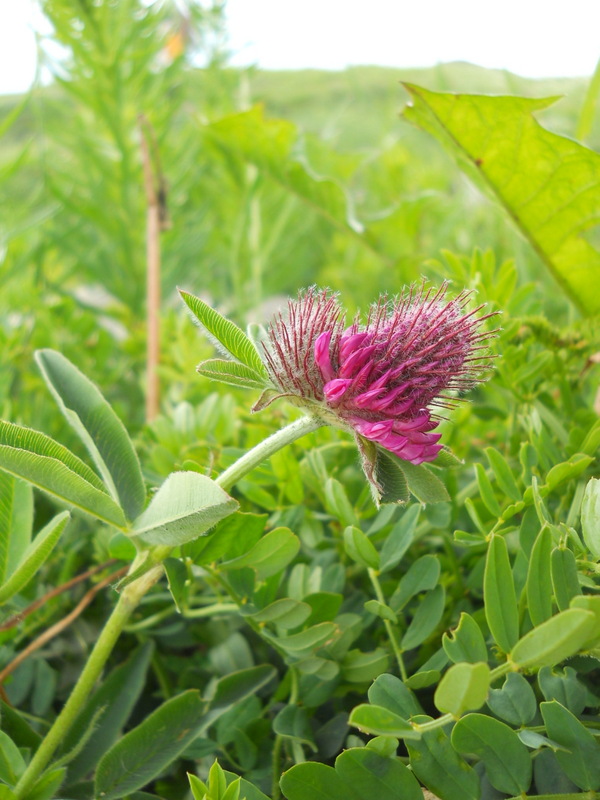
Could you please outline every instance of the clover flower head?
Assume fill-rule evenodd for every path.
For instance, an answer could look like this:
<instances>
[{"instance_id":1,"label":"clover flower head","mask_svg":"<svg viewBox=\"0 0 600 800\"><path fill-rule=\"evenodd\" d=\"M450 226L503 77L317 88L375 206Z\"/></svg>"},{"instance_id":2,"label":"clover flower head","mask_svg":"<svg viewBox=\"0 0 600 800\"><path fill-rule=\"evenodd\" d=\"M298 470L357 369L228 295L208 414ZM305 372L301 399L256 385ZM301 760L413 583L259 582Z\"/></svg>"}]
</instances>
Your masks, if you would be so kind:
<instances>
[{"instance_id":1,"label":"clover flower head","mask_svg":"<svg viewBox=\"0 0 600 800\"><path fill-rule=\"evenodd\" d=\"M273 384L298 404L309 406L326 421L352 431L363 453L366 439L392 453L400 459L416 464L434 460L442 448L439 432L434 431L441 418L434 409L449 409L460 399L456 394L471 388L483 380L492 360L486 342L496 331L481 331L481 322L494 314L477 315L484 305L466 311L472 292L464 291L452 299L446 299L448 285L445 281L437 290L422 284L412 286L401 295L390 299L384 296L371 307L363 324L358 316L348 328L345 324L345 313L335 293L313 287L300 293L297 300L289 301L287 313L277 315L268 328L268 341L265 347L266 364Z\"/></svg>"}]
</instances>

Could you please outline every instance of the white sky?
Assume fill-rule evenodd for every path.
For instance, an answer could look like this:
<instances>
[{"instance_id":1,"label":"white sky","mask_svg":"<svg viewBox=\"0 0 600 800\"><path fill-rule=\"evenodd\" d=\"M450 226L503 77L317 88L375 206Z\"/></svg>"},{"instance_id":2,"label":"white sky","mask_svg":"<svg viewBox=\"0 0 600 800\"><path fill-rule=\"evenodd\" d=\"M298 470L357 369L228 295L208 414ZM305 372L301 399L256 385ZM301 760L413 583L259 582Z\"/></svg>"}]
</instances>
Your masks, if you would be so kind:
<instances>
[{"instance_id":1,"label":"white sky","mask_svg":"<svg viewBox=\"0 0 600 800\"><path fill-rule=\"evenodd\" d=\"M572 0L552 3L547 0L420 0L244 0L228 0L227 12L233 63L239 65L255 63L266 69L307 68L341 69L351 64L372 64L400 67L430 66L439 62L465 60L488 67L505 68L522 75L535 77L591 75L600 56L600 0ZM35 41L32 30L35 19L35 0L0 0L0 94L25 91L34 79L36 64Z\"/></svg>"}]
</instances>

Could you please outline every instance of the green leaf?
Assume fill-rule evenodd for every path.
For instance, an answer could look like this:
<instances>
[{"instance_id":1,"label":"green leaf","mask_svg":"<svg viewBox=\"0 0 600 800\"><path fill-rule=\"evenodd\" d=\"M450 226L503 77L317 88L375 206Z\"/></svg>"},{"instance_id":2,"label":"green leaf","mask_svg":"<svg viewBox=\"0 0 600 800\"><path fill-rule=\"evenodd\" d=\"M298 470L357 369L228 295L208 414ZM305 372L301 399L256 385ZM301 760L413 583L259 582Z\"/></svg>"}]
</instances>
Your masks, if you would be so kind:
<instances>
[{"instance_id":1,"label":"green leaf","mask_svg":"<svg viewBox=\"0 0 600 800\"><path fill-rule=\"evenodd\" d=\"M356 513L344 487L340 482L333 478L329 478L325 485L325 505L328 512L339 519L344 526L358 526L359 522Z\"/></svg>"},{"instance_id":2,"label":"green leaf","mask_svg":"<svg viewBox=\"0 0 600 800\"><path fill-rule=\"evenodd\" d=\"M551 575L554 594L558 607L560 611L566 610L569 606L572 599L581 592L578 577L577 565L575 557L572 551L565 547L561 548L559 547L553 549L551 553Z\"/></svg>"},{"instance_id":3,"label":"green leaf","mask_svg":"<svg viewBox=\"0 0 600 800\"><path fill-rule=\"evenodd\" d=\"M548 736L569 751L556 750L556 757L567 776L580 788L588 791L600 789L600 746L590 731L569 711L556 701L540 703L540 707Z\"/></svg>"},{"instance_id":4,"label":"green leaf","mask_svg":"<svg viewBox=\"0 0 600 800\"><path fill-rule=\"evenodd\" d=\"M264 389L267 384L266 379L252 368L238 362L221 359L212 359L200 363L197 368L197 372L207 378L224 383L244 388L257 389Z\"/></svg>"},{"instance_id":5,"label":"green leaf","mask_svg":"<svg viewBox=\"0 0 600 800\"><path fill-rule=\"evenodd\" d=\"M421 714L422 710L413 692L396 676L389 674L380 674L368 689L368 697L371 704L384 707L401 717L407 718L413 715Z\"/></svg>"},{"instance_id":6,"label":"green leaf","mask_svg":"<svg viewBox=\"0 0 600 800\"><path fill-rule=\"evenodd\" d=\"M227 555L229 559L245 554L256 544L264 530L267 518L265 514L261 515L241 512L238 511L222 520L217 524L209 537L202 538L193 543L185 546L186 550L191 549L191 555L196 563L200 565L212 563Z\"/></svg>"},{"instance_id":7,"label":"green leaf","mask_svg":"<svg viewBox=\"0 0 600 800\"><path fill-rule=\"evenodd\" d=\"M395 567L400 561L412 543L418 520L421 509L419 505L416 504L409 507L403 514L400 520L395 524L385 540L380 555L380 564L379 571L383 573Z\"/></svg>"},{"instance_id":8,"label":"green leaf","mask_svg":"<svg viewBox=\"0 0 600 800\"><path fill-rule=\"evenodd\" d=\"M344 540L345 550L349 557L359 564L365 567L377 570L379 567L379 554L370 539L358 528L354 526L347 526L344 531Z\"/></svg>"},{"instance_id":9,"label":"green leaf","mask_svg":"<svg viewBox=\"0 0 600 800\"><path fill-rule=\"evenodd\" d=\"M480 783L476 772L459 756L451 745L445 732L439 728L423 732L420 740L408 740L406 744L410 758L410 765L417 778L433 793L444 800L480 800Z\"/></svg>"},{"instance_id":10,"label":"green leaf","mask_svg":"<svg viewBox=\"0 0 600 800\"><path fill-rule=\"evenodd\" d=\"M229 159L243 159L256 166L262 175L266 176L307 207L307 211L319 214L328 224L341 231L354 237L356 241L369 245L365 237L361 236L362 226L355 218L351 200L337 181L318 175L308 163L305 155L300 155L297 129L290 121L279 119L265 119L262 107L258 106L247 111L224 117L206 127L205 132L207 138L220 153L225 152Z\"/></svg>"},{"instance_id":11,"label":"green leaf","mask_svg":"<svg viewBox=\"0 0 600 800\"><path fill-rule=\"evenodd\" d=\"M308 619L312 612L312 608L308 603L295 600L291 598L284 598L275 601L259 611L253 613L249 615L255 621L261 623L270 623L274 624L281 629L293 629L304 623Z\"/></svg>"},{"instance_id":12,"label":"green leaf","mask_svg":"<svg viewBox=\"0 0 600 800\"><path fill-rule=\"evenodd\" d=\"M551 468L546 477L546 485L551 492L560 485L568 480L574 479L583 473L592 462L594 458L583 453L575 453L566 462L560 463Z\"/></svg>"},{"instance_id":13,"label":"green leaf","mask_svg":"<svg viewBox=\"0 0 600 800\"><path fill-rule=\"evenodd\" d=\"M512 724L519 727L532 722L537 711L537 702L534 691L526 679L518 673L509 673L501 689L490 689L487 702L489 707L495 715Z\"/></svg>"},{"instance_id":14,"label":"green leaf","mask_svg":"<svg viewBox=\"0 0 600 800\"><path fill-rule=\"evenodd\" d=\"M2 420L0 420L0 445L10 448L16 448L60 461L67 467L97 489L105 493L108 491L100 479L92 469L68 449L51 438L40 432Z\"/></svg>"},{"instance_id":15,"label":"green leaf","mask_svg":"<svg viewBox=\"0 0 600 800\"><path fill-rule=\"evenodd\" d=\"M140 537L145 543L175 546L190 541L203 534L217 522L235 511L239 504L208 477L195 472L175 472L168 477L152 499L148 507L135 521L129 535Z\"/></svg>"},{"instance_id":16,"label":"green leaf","mask_svg":"<svg viewBox=\"0 0 600 800\"><path fill-rule=\"evenodd\" d=\"M420 739L420 733L404 718L384 707L378 705L362 704L353 709L350 715L349 724L368 734L392 736L402 739Z\"/></svg>"},{"instance_id":17,"label":"green leaf","mask_svg":"<svg viewBox=\"0 0 600 800\"><path fill-rule=\"evenodd\" d=\"M166 701L140 724L112 746L99 762L95 778L95 794L106 800L117 800L147 784L179 756L198 733L198 726L204 710L204 704L196 690L189 690Z\"/></svg>"},{"instance_id":18,"label":"green leaf","mask_svg":"<svg viewBox=\"0 0 600 800\"><path fill-rule=\"evenodd\" d=\"M549 527L543 526L536 539L531 552L526 582L527 608L534 627L552 616L552 588L551 565L552 536Z\"/></svg>"},{"instance_id":19,"label":"green leaf","mask_svg":"<svg viewBox=\"0 0 600 800\"><path fill-rule=\"evenodd\" d=\"M451 737L452 745L458 752L477 755L485 765L487 777L494 788L510 795L519 795L527 791L530 785L532 776L532 766L530 757L526 747L519 739L516 733L504 723L482 714L472 713L459 720L453 729Z\"/></svg>"},{"instance_id":20,"label":"green leaf","mask_svg":"<svg viewBox=\"0 0 600 800\"><path fill-rule=\"evenodd\" d=\"M53 350L45 349L36 352L36 359L43 376L59 407L90 453L113 497L121 505L128 519L133 520L142 510L146 499L146 492L138 458L124 426L95 385L61 354Z\"/></svg>"},{"instance_id":21,"label":"green leaf","mask_svg":"<svg viewBox=\"0 0 600 800\"><path fill-rule=\"evenodd\" d=\"M26 765L22 755L19 749L9 736L4 731L0 731L0 779L9 785L14 786L23 772Z\"/></svg>"},{"instance_id":22,"label":"green leaf","mask_svg":"<svg viewBox=\"0 0 600 800\"><path fill-rule=\"evenodd\" d=\"M501 513L501 509L495 494L489 478L483 465L479 463L475 464L476 477L481 498L485 506L493 517L499 517Z\"/></svg>"},{"instance_id":23,"label":"green leaf","mask_svg":"<svg viewBox=\"0 0 600 800\"><path fill-rule=\"evenodd\" d=\"M206 331L212 337L230 354L241 363L262 377L267 378L268 374L257 349L249 338L232 322L224 317L199 298L194 296L183 290L179 290L180 296L198 322Z\"/></svg>"},{"instance_id":24,"label":"green leaf","mask_svg":"<svg viewBox=\"0 0 600 800\"><path fill-rule=\"evenodd\" d=\"M318 749L314 740L308 714L305 708L301 706L291 704L286 706L279 711L273 720L272 726L275 734L286 738L293 739L308 747L315 753Z\"/></svg>"},{"instance_id":25,"label":"green leaf","mask_svg":"<svg viewBox=\"0 0 600 800\"><path fill-rule=\"evenodd\" d=\"M436 629L442 618L445 604L445 592L443 586L439 585L428 593L419 605L401 641L402 650L409 650L415 648L427 639Z\"/></svg>"},{"instance_id":26,"label":"green leaf","mask_svg":"<svg viewBox=\"0 0 600 800\"><path fill-rule=\"evenodd\" d=\"M346 783L333 768L318 762L305 762L294 766L283 774L280 780L280 786L284 796L289 800L339 800L356 800L356 796L349 788Z\"/></svg>"},{"instance_id":27,"label":"green leaf","mask_svg":"<svg viewBox=\"0 0 600 800\"><path fill-rule=\"evenodd\" d=\"M386 757L381 755L372 748L349 748L338 756L335 763L335 770L358 797L362 800L371 800L375 797L379 800L423 800L423 794L417 781L408 768L396 757Z\"/></svg>"},{"instance_id":28,"label":"green leaf","mask_svg":"<svg viewBox=\"0 0 600 800\"><path fill-rule=\"evenodd\" d=\"M0 603L4 603L24 588L32 579L51 554L70 518L69 512L64 511L53 518L40 532L31 543L23 555L22 559L10 577L0 588Z\"/></svg>"},{"instance_id":29,"label":"green leaf","mask_svg":"<svg viewBox=\"0 0 600 800\"><path fill-rule=\"evenodd\" d=\"M64 780L67 768L61 767L59 768L51 769L44 773L27 794L28 800L50 800L56 796L56 793Z\"/></svg>"},{"instance_id":30,"label":"green leaf","mask_svg":"<svg viewBox=\"0 0 600 800\"><path fill-rule=\"evenodd\" d=\"M104 490L101 491L57 459L7 445L0 445L0 469L4 470L15 477L21 478L59 500L111 525L122 528L127 524L121 509Z\"/></svg>"},{"instance_id":31,"label":"green leaf","mask_svg":"<svg viewBox=\"0 0 600 800\"><path fill-rule=\"evenodd\" d=\"M576 716L580 716L588 702L588 690L578 678L577 673L572 667L566 667L561 671L556 672L549 667L543 667L538 674L538 683L546 701L556 700Z\"/></svg>"},{"instance_id":32,"label":"green leaf","mask_svg":"<svg viewBox=\"0 0 600 800\"><path fill-rule=\"evenodd\" d=\"M72 784L84 778L95 766L101 757L117 739L143 690L146 676L153 650L151 641L136 649L129 659L112 670L100 687L88 701L64 739L62 752L66 753L75 748L90 726L94 726L93 734L84 747L70 763L68 767L68 783ZM98 719L98 712L102 713Z\"/></svg>"},{"instance_id":33,"label":"green leaf","mask_svg":"<svg viewBox=\"0 0 600 800\"><path fill-rule=\"evenodd\" d=\"M446 672L436 690L434 697L434 702L437 708L444 713L450 713L456 717L461 716L464 712L480 708L486 701L490 682L490 671L487 663L480 662L475 664L463 663L455 664Z\"/></svg>"},{"instance_id":34,"label":"green leaf","mask_svg":"<svg viewBox=\"0 0 600 800\"><path fill-rule=\"evenodd\" d=\"M592 478L587 484L582 502L581 513L581 521L583 537L588 548L595 558L600 558L600 479Z\"/></svg>"},{"instance_id":35,"label":"green leaf","mask_svg":"<svg viewBox=\"0 0 600 800\"><path fill-rule=\"evenodd\" d=\"M31 486L23 481L17 480L9 474L0 472L0 585L15 571L31 541L33 518L33 496Z\"/></svg>"},{"instance_id":36,"label":"green leaf","mask_svg":"<svg viewBox=\"0 0 600 800\"><path fill-rule=\"evenodd\" d=\"M458 159L461 166L477 184L493 196L505 209L561 286L585 314L591 315L600 311L600 255L585 237L585 233L597 223L597 209L600 205L600 155L573 140L545 130L532 116L533 112L547 107L553 100L510 97L439 94L406 84L414 104L403 112L407 119L435 136Z\"/></svg>"},{"instance_id":37,"label":"green leaf","mask_svg":"<svg viewBox=\"0 0 600 800\"><path fill-rule=\"evenodd\" d=\"M532 667L552 666L579 652L592 636L599 634L596 628L596 617L592 612L577 608L572 608L557 614L529 632L517 642L510 655L510 660L521 669Z\"/></svg>"},{"instance_id":38,"label":"green leaf","mask_svg":"<svg viewBox=\"0 0 600 800\"><path fill-rule=\"evenodd\" d=\"M404 504L409 500L410 494L406 478L400 462L392 458L391 453L379 447L373 447L375 463L373 471L375 479L379 487L374 494L379 495L378 502L382 504L390 504L395 503ZM362 437L357 436L360 451L365 453L371 450L370 443Z\"/></svg>"},{"instance_id":39,"label":"green leaf","mask_svg":"<svg viewBox=\"0 0 600 800\"><path fill-rule=\"evenodd\" d=\"M180 558L169 557L164 560L163 564L168 583L168 587L176 607L180 614L185 607L187 594L188 571L186 566Z\"/></svg>"},{"instance_id":40,"label":"green leaf","mask_svg":"<svg viewBox=\"0 0 600 800\"><path fill-rule=\"evenodd\" d=\"M249 552L235 559L221 563L221 569L232 570L249 567L255 570L258 579L262 580L277 574L287 566L296 556L300 547L300 542L297 536L287 528L281 527L269 532L258 541Z\"/></svg>"},{"instance_id":41,"label":"green leaf","mask_svg":"<svg viewBox=\"0 0 600 800\"><path fill-rule=\"evenodd\" d=\"M442 638L442 644L445 652L453 663L463 662L474 663L487 661L488 655L484 637L478 624L468 613L462 611L458 626L449 634L445 633Z\"/></svg>"},{"instance_id":42,"label":"green leaf","mask_svg":"<svg viewBox=\"0 0 600 800\"><path fill-rule=\"evenodd\" d=\"M440 562L435 556L428 554L419 558L413 562L401 580L398 587L390 599L390 606L398 613L416 594L433 589L437 585L440 575Z\"/></svg>"},{"instance_id":43,"label":"green leaf","mask_svg":"<svg viewBox=\"0 0 600 800\"><path fill-rule=\"evenodd\" d=\"M286 636L281 636L276 639L277 644L286 651L297 655L305 651L312 650L322 646L335 635L338 631L337 625L332 622L322 622L297 633Z\"/></svg>"},{"instance_id":44,"label":"green leaf","mask_svg":"<svg viewBox=\"0 0 600 800\"><path fill-rule=\"evenodd\" d=\"M517 503L521 498L521 493L515 481L512 471L507 462L500 452L494 448L488 447L485 452L498 484L507 497Z\"/></svg>"},{"instance_id":45,"label":"green leaf","mask_svg":"<svg viewBox=\"0 0 600 800\"><path fill-rule=\"evenodd\" d=\"M429 469L423 465L416 465L404 460L402 460L393 454L387 454L397 465L402 471L406 479L409 490L416 498L420 502L424 504L432 504L449 501L450 497L445 486L439 478Z\"/></svg>"},{"instance_id":46,"label":"green leaf","mask_svg":"<svg viewBox=\"0 0 600 800\"><path fill-rule=\"evenodd\" d=\"M505 540L500 536L494 535L490 539L486 561L484 577L484 590L485 612L490 631L499 647L505 652L509 652L518 639L519 633L519 623L517 603L512 573Z\"/></svg>"},{"instance_id":47,"label":"green leaf","mask_svg":"<svg viewBox=\"0 0 600 800\"><path fill-rule=\"evenodd\" d=\"M274 667L268 664L263 664L232 672L221 679L214 685L212 695L209 699L210 707L206 714L202 718L198 733L205 730L234 705L252 695L275 678L277 673Z\"/></svg>"},{"instance_id":48,"label":"green leaf","mask_svg":"<svg viewBox=\"0 0 600 800\"><path fill-rule=\"evenodd\" d=\"M571 601L570 608L582 609L591 613L595 616L597 629L600 630L600 596L596 595L576 595ZM598 642L598 632L594 631L584 645L584 649L590 648L596 646Z\"/></svg>"},{"instance_id":49,"label":"green leaf","mask_svg":"<svg viewBox=\"0 0 600 800\"><path fill-rule=\"evenodd\" d=\"M380 617L382 619L395 623L397 623L397 614L387 605L376 600L372 599L365 602L364 607L368 612Z\"/></svg>"},{"instance_id":50,"label":"green leaf","mask_svg":"<svg viewBox=\"0 0 600 800\"><path fill-rule=\"evenodd\" d=\"M343 679L355 683L369 682L384 672L388 668L389 662L389 657L387 652L381 648L376 648L375 650L367 652L363 652L359 650L350 650L344 658L341 666Z\"/></svg>"}]
</instances>

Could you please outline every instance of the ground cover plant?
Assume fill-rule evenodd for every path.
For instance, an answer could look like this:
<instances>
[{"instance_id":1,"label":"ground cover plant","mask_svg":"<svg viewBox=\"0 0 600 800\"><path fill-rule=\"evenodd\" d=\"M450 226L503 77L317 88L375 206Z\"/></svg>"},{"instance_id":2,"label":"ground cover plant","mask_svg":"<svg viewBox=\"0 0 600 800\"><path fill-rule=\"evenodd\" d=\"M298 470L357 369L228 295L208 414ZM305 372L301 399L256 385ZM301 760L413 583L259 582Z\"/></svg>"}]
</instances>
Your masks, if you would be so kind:
<instances>
[{"instance_id":1,"label":"ground cover plant","mask_svg":"<svg viewBox=\"0 0 600 800\"><path fill-rule=\"evenodd\" d=\"M600 442L600 274L596 232L600 179L594 82L566 83L567 102L549 105L554 88L458 65L395 77L374 69L330 77L329 95L313 75L282 76L229 70L221 48L221 11L156 4L47 0L42 6L69 58L56 67L56 83L7 108L0 145L0 187L4 195L0 354L0 798L25 800L150 799L420 800L425 789L441 800L516 798L594 798L600 791L600 478L597 459ZM158 413L146 405L146 309L158 316ZM142 298L147 262L161 255L160 307ZM206 69L190 67L199 49L210 55Z\"/></svg>"}]
</instances>

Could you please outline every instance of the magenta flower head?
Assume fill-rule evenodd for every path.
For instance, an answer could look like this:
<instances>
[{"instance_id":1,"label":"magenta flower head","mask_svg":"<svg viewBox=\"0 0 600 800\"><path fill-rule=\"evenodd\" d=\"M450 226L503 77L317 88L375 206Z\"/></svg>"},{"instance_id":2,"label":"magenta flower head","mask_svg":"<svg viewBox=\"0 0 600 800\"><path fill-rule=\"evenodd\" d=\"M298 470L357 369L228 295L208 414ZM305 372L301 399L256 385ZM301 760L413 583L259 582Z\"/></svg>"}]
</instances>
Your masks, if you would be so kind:
<instances>
[{"instance_id":1,"label":"magenta flower head","mask_svg":"<svg viewBox=\"0 0 600 800\"><path fill-rule=\"evenodd\" d=\"M421 463L434 461L443 449L437 429L442 410L454 407L461 394L483 380L492 360L486 341L498 331L481 329L483 321L495 314L480 314L483 304L467 311L472 292L466 290L448 300L446 281L438 289L428 288L424 282L391 299L384 296L371 306L364 321L359 316L348 326L337 295L326 289L308 288L271 321L265 336L252 339L198 298L181 291L181 296L196 319L230 358L204 361L197 370L206 377L236 385L265 390L252 410L257 411L283 396L304 409L313 420L345 429L354 435L376 502L402 502L407 498L408 472L414 477ZM421 483L438 480L419 472Z\"/></svg>"},{"instance_id":2,"label":"magenta flower head","mask_svg":"<svg viewBox=\"0 0 600 800\"><path fill-rule=\"evenodd\" d=\"M419 464L435 460L442 448L436 428L441 418L434 410L451 408L459 398L455 395L481 382L490 364L490 355L486 342L496 331L481 331L481 322L493 314L477 315L483 306L466 311L472 292L464 291L451 300L446 299L448 284L444 283L436 291L423 283L390 300L384 297L371 306L364 324L357 317L348 328L336 294L313 287L300 293L297 300L289 302L287 313L277 315L268 328L268 343L264 346L267 366L272 382L299 405L308 406L325 421L353 431L364 460L373 461L373 445L390 452L403 461Z\"/></svg>"}]
</instances>

